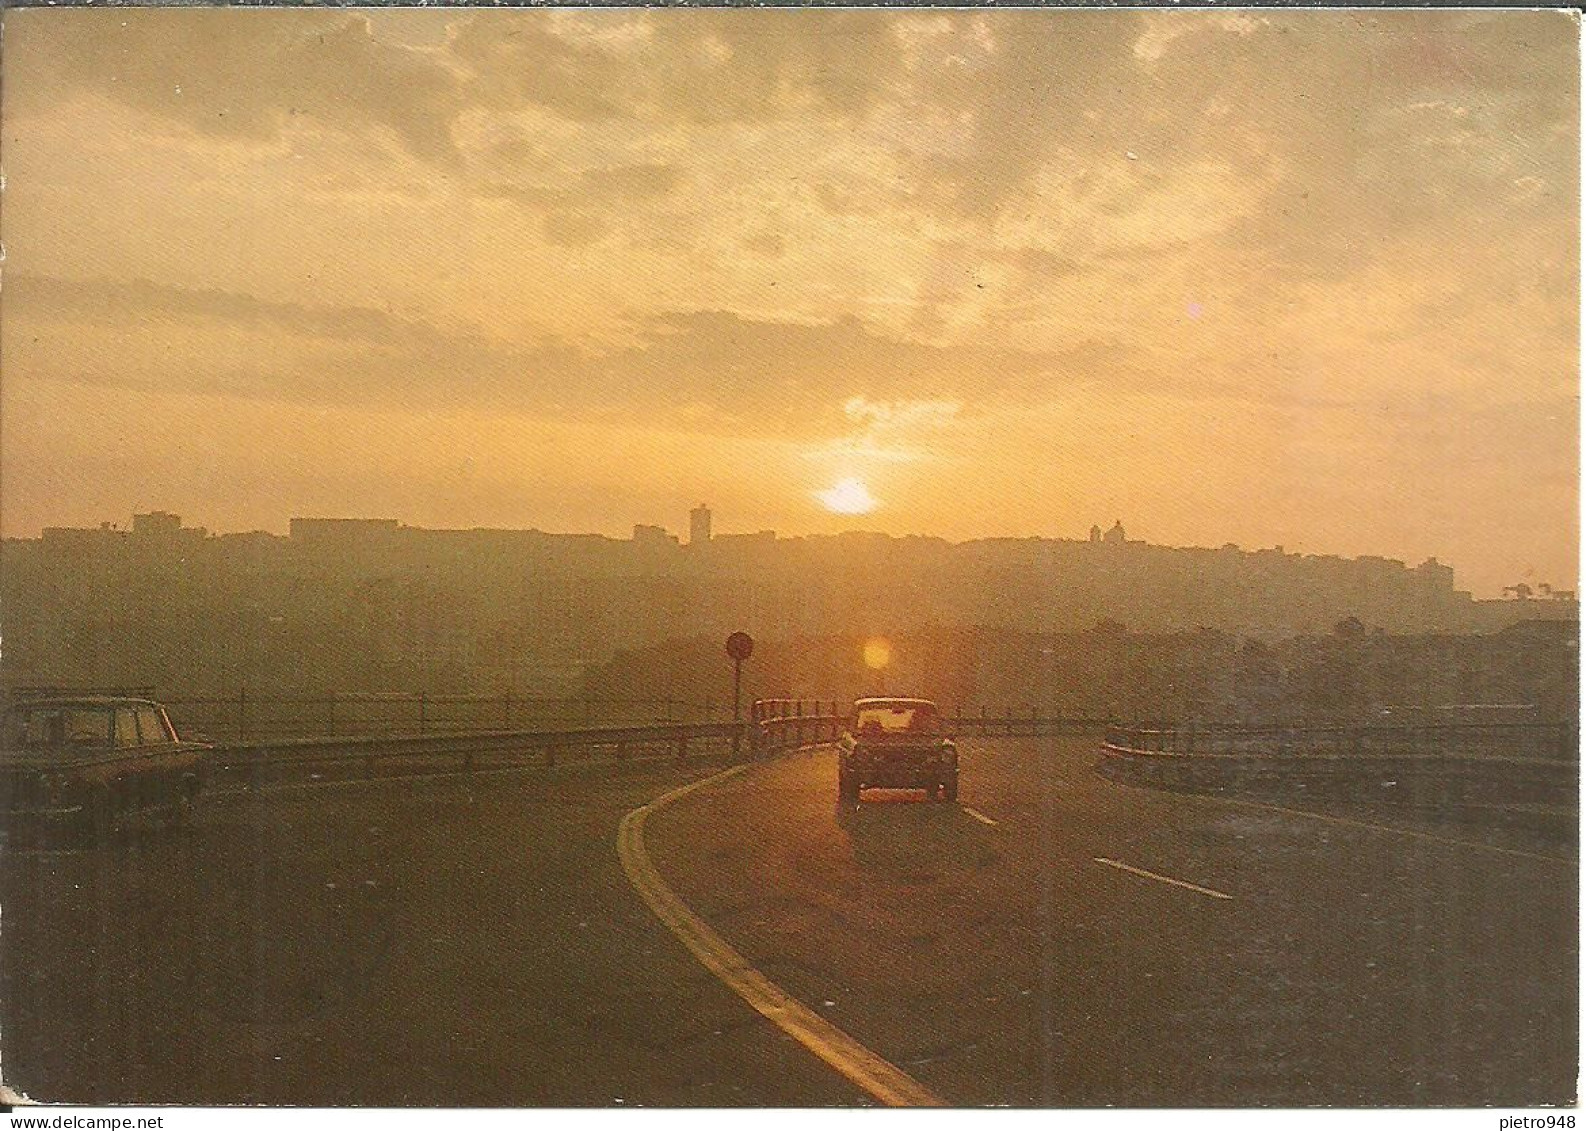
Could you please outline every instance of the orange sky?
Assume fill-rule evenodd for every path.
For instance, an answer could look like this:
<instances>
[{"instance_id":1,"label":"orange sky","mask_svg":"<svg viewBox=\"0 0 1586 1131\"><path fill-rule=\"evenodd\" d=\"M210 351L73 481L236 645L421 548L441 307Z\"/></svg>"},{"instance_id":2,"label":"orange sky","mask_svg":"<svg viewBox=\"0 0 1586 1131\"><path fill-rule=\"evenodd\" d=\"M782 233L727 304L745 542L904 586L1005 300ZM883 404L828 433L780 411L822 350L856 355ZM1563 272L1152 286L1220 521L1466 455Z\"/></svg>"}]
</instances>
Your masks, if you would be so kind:
<instances>
[{"instance_id":1,"label":"orange sky","mask_svg":"<svg viewBox=\"0 0 1586 1131\"><path fill-rule=\"evenodd\" d=\"M1444 559L1481 596L1522 578L1574 588L1578 540L1578 24L1547 12L26 10L5 13L1 518L9 536L166 508L210 529L283 529L291 515L389 516L426 526L494 525L625 534L637 521L684 529L688 507L709 500L719 529L1074 536L1117 519L1149 541ZM861 519L833 515L821 497L873 500Z\"/></svg>"}]
</instances>

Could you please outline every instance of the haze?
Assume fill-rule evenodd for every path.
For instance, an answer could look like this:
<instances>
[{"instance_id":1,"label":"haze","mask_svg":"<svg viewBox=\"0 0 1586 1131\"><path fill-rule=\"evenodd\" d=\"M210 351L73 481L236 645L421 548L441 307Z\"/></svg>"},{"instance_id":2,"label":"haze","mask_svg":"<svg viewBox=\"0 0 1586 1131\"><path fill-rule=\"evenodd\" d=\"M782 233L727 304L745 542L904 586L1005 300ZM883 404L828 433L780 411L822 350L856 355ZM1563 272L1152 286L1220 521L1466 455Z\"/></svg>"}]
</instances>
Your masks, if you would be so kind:
<instances>
[{"instance_id":1,"label":"haze","mask_svg":"<svg viewBox=\"0 0 1586 1131\"><path fill-rule=\"evenodd\" d=\"M1526 578L1575 589L1578 534L1578 21L1559 12L32 10L6 12L2 522L10 537L166 508L214 530L283 529L291 515L391 516L419 526L503 526L626 534L636 522L680 527L689 507L708 499L721 529L1080 537L1120 517L1147 541L1451 561L1479 595Z\"/></svg>"}]
</instances>

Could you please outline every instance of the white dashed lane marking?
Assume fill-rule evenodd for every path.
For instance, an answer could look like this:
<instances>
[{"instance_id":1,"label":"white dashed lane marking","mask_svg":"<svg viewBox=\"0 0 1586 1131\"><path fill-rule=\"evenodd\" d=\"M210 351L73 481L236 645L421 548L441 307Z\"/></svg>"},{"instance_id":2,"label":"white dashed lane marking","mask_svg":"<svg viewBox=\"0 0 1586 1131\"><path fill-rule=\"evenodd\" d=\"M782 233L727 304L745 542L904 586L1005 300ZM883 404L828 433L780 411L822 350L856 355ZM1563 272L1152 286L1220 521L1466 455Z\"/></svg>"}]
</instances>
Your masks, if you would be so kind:
<instances>
[{"instance_id":1,"label":"white dashed lane marking","mask_svg":"<svg viewBox=\"0 0 1586 1131\"><path fill-rule=\"evenodd\" d=\"M1141 869L1113 859L1096 857L1092 859L1097 863L1115 868L1136 875L1183 888L1214 898L1224 900L1230 900L1234 898L1229 894L1171 877Z\"/></svg>"}]
</instances>

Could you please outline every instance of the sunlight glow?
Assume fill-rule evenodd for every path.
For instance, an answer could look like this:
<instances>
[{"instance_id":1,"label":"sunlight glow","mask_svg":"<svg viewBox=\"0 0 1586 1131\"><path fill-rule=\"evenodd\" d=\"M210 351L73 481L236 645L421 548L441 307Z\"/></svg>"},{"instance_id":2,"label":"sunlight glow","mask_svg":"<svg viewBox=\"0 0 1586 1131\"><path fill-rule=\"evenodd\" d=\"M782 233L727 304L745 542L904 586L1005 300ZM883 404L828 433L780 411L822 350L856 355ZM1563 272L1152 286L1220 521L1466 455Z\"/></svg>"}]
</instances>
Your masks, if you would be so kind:
<instances>
[{"instance_id":1,"label":"sunlight glow","mask_svg":"<svg viewBox=\"0 0 1586 1131\"><path fill-rule=\"evenodd\" d=\"M827 510L840 514L865 514L875 510L880 501L872 496L863 482L856 478L851 477L840 480L829 490L814 492L815 496Z\"/></svg>"},{"instance_id":2,"label":"sunlight glow","mask_svg":"<svg viewBox=\"0 0 1586 1131\"><path fill-rule=\"evenodd\" d=\"M873 670L879 670L888 666L891 659L891 649L890 642L884 638L875 637L866 641L863 648L863 659L867 667Z\"/></svg>"}]
</instances>

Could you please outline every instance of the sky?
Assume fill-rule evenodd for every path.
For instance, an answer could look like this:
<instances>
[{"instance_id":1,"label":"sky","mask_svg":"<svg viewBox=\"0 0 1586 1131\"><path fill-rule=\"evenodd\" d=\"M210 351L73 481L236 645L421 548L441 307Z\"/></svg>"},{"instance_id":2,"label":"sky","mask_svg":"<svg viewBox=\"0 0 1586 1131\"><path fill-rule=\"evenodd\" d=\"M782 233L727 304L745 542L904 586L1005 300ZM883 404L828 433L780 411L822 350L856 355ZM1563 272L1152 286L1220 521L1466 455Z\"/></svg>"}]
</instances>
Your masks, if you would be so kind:
<instances>
[{"instance_id":1,"label":"sky","mask_svg":"<svg viewBox=\"0 0 1586 1131\"><path fill-rule=\"evenodd\" d=\"M718 531L1085 537L1093 522L1150 542L1443 560L1481 597L1521 580L1575 589L1579 540L1579 53L1573 14L1517 11L1093 11L36 9L6 11L0 336L0 527L8 537L167 509L211 530L285 530L290 516L392 517L420 527L499 526L626 535L637 522L686 530L688 508L708 501Z\"/></svg>"}]
</instances>

